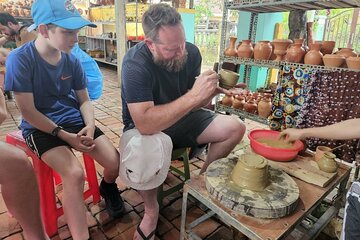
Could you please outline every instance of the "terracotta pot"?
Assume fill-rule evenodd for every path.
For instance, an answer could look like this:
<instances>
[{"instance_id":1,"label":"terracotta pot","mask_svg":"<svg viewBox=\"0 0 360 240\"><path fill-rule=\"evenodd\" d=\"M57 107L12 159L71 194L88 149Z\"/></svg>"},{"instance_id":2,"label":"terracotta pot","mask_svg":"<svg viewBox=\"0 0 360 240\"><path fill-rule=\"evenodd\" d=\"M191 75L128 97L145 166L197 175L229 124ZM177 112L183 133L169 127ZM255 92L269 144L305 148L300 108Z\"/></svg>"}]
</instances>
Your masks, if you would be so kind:
<instances>
[{"instance_id":1,"label":"terracotta pot","mask_svg":"<svg viewBox=\"0 0 360 240\"><path fill-rule=\"evenodd\" d=\"M325 152L321 159L317 162L320 169L321 170L325 172L332 173L336 172L338 166L335 160L336 156L336 155L330 152Z\"/></svg>"},{"instance_id":2,"label":"terracotta pot","mask_svg":"<svg viewBox=\"0 0 360 240\"><path fill-rule=\"evenodd\" d=\"M236 42L237 38L235 37L230 37L229 44L229 46L225 49L224 54L225 56L236 57L237 55L237 51L235 47Z\"/></svg>"},{"instance_id":3,"label":"terracotta pot","mask_svg":"<svg viewBox=\"0 0 360 240\"><path fill-rule=\"evenodd\" d=\"M354 69L359 70L360 68L360 57L350 57L346 58L346 63L349 69Z\"/></svg>"},{"instance_id":4,"label":"terracotta pot","mask_svg":"<svg viewBox=\"0 0 360 240\"><path fill-rule=\"evenodd\" d=\"M286 51L289 46L292 42L292 40L288 39L275 39L272 43L273 47L274 45L274 49L273 51L276 56L275 62L276 61L281 61L283 60L286 53Z\"/></svg>"},{"instance_id":5,"label":"terracotta pot","mask_svg":"<svg viewBox=\"0 0 360 240\"><path fill-rule=\"evenodd\" d=\"M336 55L344 56L345 58L352 57L356 57L357 55L353 50L352 48L339 48L339 51L336 52Z\"/></svg>"},{"instance_id":6,"label":"terracotta pot","mask_svg":"<svg viewBox=\"0 0 360 240\"><path fill-rule=\"evenodd\" d=\"M256 154L245 154L240 156L238 161L233 170L230 177L233 182L237 185L246 189L254 191L262 191L267 187L269 182L268 163L266 159Z\"/></svg>"},{"instance_id":7,"label":"terracotta pot","mask_svg":"<svg viewBox=\"0 0 360 240\"><path fill-rule=\"evenodd\" d=\"M251 43L251 40L242 40L241 44L238 46L237 51L237 55L238 57L247 58L252 58L254 50Z\"/></svg>"},{"instance_id":8,"label":"terracotta pot","mask_svg":"<svg viewBox=\"0 0 360 240\"><path fill-rule=\"evenodd\" d=\"M257 105L254 99L252 98L250 99L245 103L244 108L245 111L251 113L255 113L257 110Z\"/></svg>"},{"instance_id":9,"label":"terracotta pot","mask_svg":"<svg viewBox=\"0 0 360 240\"><path fill-rule=\"evenodd\" d=\"M321 51L323 55L327 54L331 54L333 52L335 45L335 41L317 41L314 43L318 43L322 44L320 51Z\"/></svg>"},{"instance_id":10,"label":"terracotta pot","mask_svg":"<svg viewBox=\"0 0 360 240\"><path fill-rule=\"evenodd\" d=\"M314 156L315 160L315 161L319 161L323 156L325 152L330 152L331 150L332 149L326 146L317 146L316 151Z\"/></svg>"},{"instance_id":11,"label":"terracotta pot","mask_svg":"<svg viewBox=\"0 0 360 240\"><path fill-rule=\"evenodd\" d=\"M234 99L232 105L233 108L238 109L243 109L244 106L246 102L245 101L245 97L240 95L237 95Z\"/></svg>"},{"instance_id":12,"label":"terracotta pot","mask_svg":"<svg viewBox=\"0 0 360 240\"><path fill-rule=\"evenodd\" d=\"M319 43L312 43L314 44L310 44L310 51L307 53L306 54L304 58L304 62L305 64L316 65L323 65L323 55L320 51L321 47L321 44Z\"/></svg>"},{"instance_id":13,"label":"terracotta pot","mask_svg":"<svg viewBox=\"0 0 360 240\"><path fill-rule=\"evenodd\" d=\"M272 111L272 107L271 98L269 97L264 96L259 102L258 105L258 115L264 118L266 118L270 115Z\"/></svg>"},{"instance_id":14,"label":"terracotta pot","mask_svg":"<svg viewBox=\"0 0 360 240\"><path fill-rule=\"evenodd\" d=\"M221 104L228 106L232 106L233 102L233 96L231 95L225 95L221 101Z\"/></svg>"},{"instance_id":15,"label":"terracotta pot","mask_svg":"<svg viewBox=\"0 0 360 240\"><path fill-rule=\"evenodd\" d=\"M345 60L345 57L343 56L338 55L334 54L327 54L323 56L323 61L325 66L332 67L340 67L344 64Z\"/></svg>"},{"instance_id":16,"label":"terracotta pot","mask_svg":"<svg viewBox=\"0 0 360 240\"><path fill-rule=\"evenodd\" d=\"M271 56L272 51L272 47L269 41L260 41L256 43L254 50L254 59L259 60L269 60Z\"/></svg>"},{"instance_id":17,"label":"terracotta pot","mask_svg":"<svg viewBox=\"0 0 360 240\"><path fill-rule=\"evenodd\" d=\"M306 52L305 51L303 47L302 49L302 43L293 43L295 44L291 44L287 50L286 54L284 58L285 61L296 63L303 63L303 60Z\"/></svg>"}]
</instances>

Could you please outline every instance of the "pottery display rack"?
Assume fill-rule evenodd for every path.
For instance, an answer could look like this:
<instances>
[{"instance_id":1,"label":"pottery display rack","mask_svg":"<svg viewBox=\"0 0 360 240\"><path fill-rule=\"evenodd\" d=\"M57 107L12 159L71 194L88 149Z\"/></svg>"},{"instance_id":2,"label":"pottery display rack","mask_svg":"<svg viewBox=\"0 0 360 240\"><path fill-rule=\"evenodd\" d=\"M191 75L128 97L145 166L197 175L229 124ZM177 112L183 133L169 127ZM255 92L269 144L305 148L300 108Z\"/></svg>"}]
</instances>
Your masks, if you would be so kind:
<instances>
[{"instance_id":1,"label":"pottery display rack","mask_svg":"<svg viewBox=\"0 0 360 240\"><path fill-rule=\"evenodd\" d=\"M250 81L251 70L251 66L264 67L271 69L278 69L282 66L309 68L317 70L344 71L360 71L346 68L335 68L317 65L310 65L298 63L292 63L283 61L261 60L250 59L246 58L232 57L225 56L224 53L226 46L228 24L227 20L229 15L229 10L247 11L251 13L248 37L252 42L255 42L256 31L259 13L284 12L295 10L316 10L327 9L350 8L360 8L360 2L357 0L319 0L315 1L305 0L224 0L220 48L219 71L222 67L222 63L226 62L243 65L245 66L244 75L245 83L248 85ZM215 111L223 111L237 115L242 118L246 118L266 124L267 120L255 114L249 113L242 110L236 109L219 104L219 94L216 98Z\"/></svg>"}]
</instances>

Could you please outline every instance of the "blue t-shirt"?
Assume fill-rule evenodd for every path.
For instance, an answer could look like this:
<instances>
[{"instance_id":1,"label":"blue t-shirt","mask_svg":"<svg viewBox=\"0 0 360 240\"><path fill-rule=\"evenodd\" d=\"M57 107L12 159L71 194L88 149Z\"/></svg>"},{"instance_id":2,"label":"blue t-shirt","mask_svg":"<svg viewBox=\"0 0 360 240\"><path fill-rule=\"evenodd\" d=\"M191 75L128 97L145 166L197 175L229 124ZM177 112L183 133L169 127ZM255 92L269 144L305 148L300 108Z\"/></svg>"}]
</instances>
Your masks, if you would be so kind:
<instances>
[{"instance_id":1,"label":"blue t-shirt","mask_svg":"<svg viewBox=\"0 0 360 240\"><path fill-rule=\"evenodd\" d=\"M6 65L5 86L5 90L17 92L28 92L33 93L35 107L40 112L45 115L55 123L64 127L71 126L79 126L84 124L81 114L78 100L76 96L75 90L85 89L87 82L86 78L79 61L74 55L62 53L60 62L55 66L50 64L43 59L36 50L34 42L30 42L12 51L7 58ZM24 138L28 136L36 129L22 118L21 127Z\"/></svg>"},{"instance_id":2,"label":"blue t-shirt","mask_svg":"<svg viewBox=\"0 0 360 240\"><path fill-rule=\"evenodd\" d=\"M186 42L186 49L188 53L188 58L184 68L178 72L170 72L154 63L152 54L144 42L140 42L128 51L125 56L123 61L122 68L121 94L122 100L122 113L124 125L124 131L134 128L134 124L128 109L127 104L140 102L153 101L155 105L165 104L174 101L186 93L193 86L196 77L200 74L202 57L197 47L190 43Z\"/></svg>"}]
</instances>

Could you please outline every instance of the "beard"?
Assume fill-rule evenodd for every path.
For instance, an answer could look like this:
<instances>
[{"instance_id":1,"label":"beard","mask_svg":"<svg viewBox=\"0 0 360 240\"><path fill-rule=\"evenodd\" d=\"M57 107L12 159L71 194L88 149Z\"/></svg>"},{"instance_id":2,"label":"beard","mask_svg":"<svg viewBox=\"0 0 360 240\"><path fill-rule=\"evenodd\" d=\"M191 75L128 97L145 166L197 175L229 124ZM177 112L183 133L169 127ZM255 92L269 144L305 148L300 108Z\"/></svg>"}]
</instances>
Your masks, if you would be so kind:
<instances>
[{"instance_id":1,"label":"beard","mask_svg":"<svg viewBox=\"0 0 360 240\"><path fill-rule=\"evenodd\" d=\"M165 69L169 72L180 72L184 67L187 61L188 55L188 53L186 49L184 49L184 53L182 56L169 60L164 59L160 54L154 54L153 57L154 63L158 66Z\"/></svg>"},{"instance_id":2,"label":"beard","mask_svg":"<svg viewBox=\"0 0 360 240\"><path fill-rule=\"evenodd\" d=\"M9 36L11 37L15 36L18 32L13 29L9 27L10 32L9 30Z\"/></svg>"}]
</instances>

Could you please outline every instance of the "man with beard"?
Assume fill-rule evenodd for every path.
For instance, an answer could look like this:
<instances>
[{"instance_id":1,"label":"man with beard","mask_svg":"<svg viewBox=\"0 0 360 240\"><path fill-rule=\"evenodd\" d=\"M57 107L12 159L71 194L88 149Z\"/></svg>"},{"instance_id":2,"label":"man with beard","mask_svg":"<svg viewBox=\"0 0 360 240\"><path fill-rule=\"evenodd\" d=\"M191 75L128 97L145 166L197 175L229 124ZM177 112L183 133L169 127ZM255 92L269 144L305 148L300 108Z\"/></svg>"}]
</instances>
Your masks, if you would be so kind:
<instances>
[{"instance_id":1,"label":"man with beard","mask_svg":"<svg viewBox=\"0 0 360 240\"><path fill-rule=\"evenodd\" d=\"M6 12L0 12L0 32L5 35L4 37L0 38L0 46L2 46L7 42L13 40L15 40L17 48L30 41L31 41L35 40L37 35L35 32L28 32L27 27L26 25L22 25L18 23L18 22L13 16Z\"/></svg>"},{"instance_id":2,"label":"man with beard","mask_svg":"<svg viewBox=\"0 0 360 240\"><path fill-rule=\"evenodd\" d=\"M200 74L201 63L202 59L197 47L185 41L185 36L180 14L173 8L166 4L153 4L143 15L142 24L145 35L145 40L139 43L128 51L124 58L122 69L122 84L121 88L124 128L124 132L120 141L120 177L128 185L138 190L144 201L145 213L143 218L134 235L134 239L153 239L158 217L159 207L157 200L157 188L166 179L166 173L159 182L160 173L165 167L167 173L171 155L167 151L168 145L173 146L173 149L185 147L197 147L209 143L208 154L200 173L204 173L210 163L227 155L241 140L245 131L245 126L239 119L224 115L218 115L202 108L218 93L227 91L218 87L218 75L212 69ZM159 154L161 161L155 158L155 149L164 150L163 154ZM151 142L152 136L158 140Z\"/></svg>"}]
</instances>

